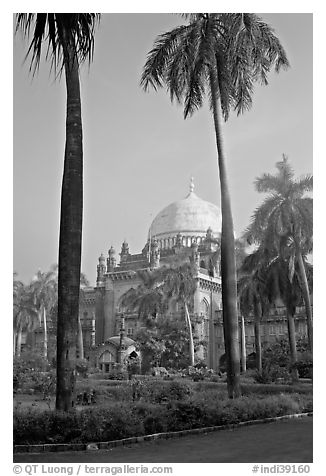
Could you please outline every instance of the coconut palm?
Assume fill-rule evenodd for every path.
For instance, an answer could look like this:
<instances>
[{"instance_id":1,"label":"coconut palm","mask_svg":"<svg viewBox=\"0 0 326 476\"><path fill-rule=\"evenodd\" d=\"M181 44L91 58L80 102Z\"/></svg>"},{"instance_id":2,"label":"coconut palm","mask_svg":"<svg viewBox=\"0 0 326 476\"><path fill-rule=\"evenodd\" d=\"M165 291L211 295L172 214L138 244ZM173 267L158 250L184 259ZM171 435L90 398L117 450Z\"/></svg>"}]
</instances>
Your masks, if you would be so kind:
<instances>
[{"instance_id":1,"label":"coconut palm","mask_svg":"<svg viewBox=\"0 0 326 476\"><path fill-rule=\"evenodd\" d=\"M294 172L288 161L287 157L283 153L283 160L275 164L278 172L274 175L270 174L264 174L255 181L256 191L269 194L261 205L254 212L251 223L246 232L247 239L252 242L260 243L266 249L272 250L281 255L285 249L288 254L290 247L293 252L289 262L289 271L292 275L296 264L298 265L301 285L306 310L309 348L313 348L312 314L307 276L304 262L306 255L312 251L312 241L313 201L311 197L303 196L307 192L312 191L313 179L310 174L300 179L294 179Z\"/></svg>"},{"instance_id":2,"label":"coconut palm","mask_svg":"<svg viewBox=\"0 0 326 476\"><path fill-rule=\"evenodd\" d=\"M170 93L170 98L184 104L184 118L190 116L203 105L205 93L208 94L213 117L218 155L218 163L221 193L222 230L221 237L221 270L223 315L227 369L228 392L230 399L240 395L240 374L235 256L234 235L230 196L226 170L226 156L223 142L222 125L222 117L227 120L230 110L234 109L238 114L250 108L252 101L253 86L256 81L267 84L267 74L274 65L276 72L288 66L288 61L284 50L272 29L255 14L241 13L228 14L214 13L186 14L187 23L159 36L148 56L141 79L141 84L146 91L151 85L155 90L165 85Z\"/></svg>"},{"instance_id":3,"label":"coconut palm","mask_svg":"<svg viewBox=\"0 0 326 476\"><path fill-rule=\"evenodd\" d=\"M55 74L65 72L67 97L66 120L66 139L63 178L62 182L59 250L57 349L57 386L56 409L67 411L73 406L73 398L75 383L74 363L76 352L76 338L78 322L82 227L83 191L83 161L82 130L79 67L81 63L92 60L94 45L94 29L99 18L98 14L81 13L67 14L34 14L18 13L16 17L16 30L20 30L28 37L33 27L32 35L27 55L31 54L31 68L36 72L39 67L44 43L46 51L46 57L51 60Z\"/></svg>"},{"instance_id":4,"label":"coconut palm","mask_svg":"<svg viewBox=\"0 0 326 476\"><path fill-rule=\"evenodd\" d=\"M33 297L34 305L38 315L39 325L43 325L43 356L46 361L48 357L48 320L47 316L56 304L57 300L57 266L55 265L47 272L41 272L40 270L36 273L29 286L29 291Z\"/></svg>"}]
</instances>

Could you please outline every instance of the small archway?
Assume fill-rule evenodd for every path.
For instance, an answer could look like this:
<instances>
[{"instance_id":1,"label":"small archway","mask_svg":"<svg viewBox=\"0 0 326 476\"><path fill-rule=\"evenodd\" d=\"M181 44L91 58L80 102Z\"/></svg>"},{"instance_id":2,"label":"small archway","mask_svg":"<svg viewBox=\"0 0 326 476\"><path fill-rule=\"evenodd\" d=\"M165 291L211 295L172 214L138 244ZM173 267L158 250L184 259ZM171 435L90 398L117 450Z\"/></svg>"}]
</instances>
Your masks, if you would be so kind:
<instances>
[{"instance_id":1,"label":"small archway","mask_svg":"<svg viewBox=\"0 0 326 476\"><path fill-rule=\"evenodd\" d=\"M112 364L116 362L116 357L112 352L108 350L104 350L104 351L99 357L99 368L104 372L109 372L112 366Z\"/></svg>"}]
</instances>

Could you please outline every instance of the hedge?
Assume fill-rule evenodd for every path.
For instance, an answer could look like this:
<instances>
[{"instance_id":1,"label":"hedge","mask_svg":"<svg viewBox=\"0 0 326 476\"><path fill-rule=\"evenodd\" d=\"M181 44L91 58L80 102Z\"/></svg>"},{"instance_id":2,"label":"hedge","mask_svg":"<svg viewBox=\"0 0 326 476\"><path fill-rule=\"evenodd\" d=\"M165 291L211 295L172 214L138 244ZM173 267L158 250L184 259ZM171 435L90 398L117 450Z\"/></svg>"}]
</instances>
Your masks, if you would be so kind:
<instances>
[{"instance_id":1,"label":"hedge","mask_svg":"<svg viewBox=\"0 0 326 476\"><path fill-rule=\"evenodd\" d=\"M21 410L16 411L14 415L14 444L76 443L83 443L101 441L107 441L159 432L174 431L218 425L232 424L238 422L278 416L312 410L312 395L294 394L260 396L256 395L244 396L234 400L222 399L212 392L203 392L202 395L191 395L182 400L172 400L161 404L142 401L114 403L107 407L89 407L82 410L76 410L66 413L53 411Z\"/></svg>"}]
</instances>

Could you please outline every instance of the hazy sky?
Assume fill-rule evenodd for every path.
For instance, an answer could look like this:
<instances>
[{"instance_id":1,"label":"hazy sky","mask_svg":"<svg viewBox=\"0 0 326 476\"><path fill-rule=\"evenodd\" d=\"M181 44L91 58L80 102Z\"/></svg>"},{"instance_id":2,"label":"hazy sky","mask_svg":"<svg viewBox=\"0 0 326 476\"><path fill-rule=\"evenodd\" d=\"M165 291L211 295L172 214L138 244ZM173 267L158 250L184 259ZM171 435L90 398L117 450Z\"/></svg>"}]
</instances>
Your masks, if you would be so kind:
<instances>
[{"instance_id":1,"label":"hazy sky","mask_svg":"<svg viewBox=\"0 0 326 476\"><path fill-rule=\"evenodd\" d=\"M216 148L211 114L206 106L185 122L181 106L172 105L165 91L144 93L139 86L142 67L157 35L181 23L180 17L167 14L104 14L96 34L95 55L90 68L83 66L81 79L84 146L84 212L82 270L94 285L98 257L113 245L119 254L122 241L127 239L132 253L140 252L146 241L149 225L159 211L171 202L183 198L188 191L190 177L194 176L196 193L203 199L219 204L220 198ZM235 230L239 236L248 224L252 213L265 196L254 191L253 180L264 172L275 172L275 163L286 153L298 176L312 172L312 14L261 14L262 18L273 26L287 52L291 67L288 71L270 74L268 87L256 86L252 110L239 117L233 114L224 127ZM59 206L64 149L65 113L65 80L54 81L48 64L43 63L38 74L33 79L28 70L28 63L23 64L27 43L18 34L14 40L14 269L26 283L38 269L47 270L58 258Z\"/></svg>"}]
</instances>

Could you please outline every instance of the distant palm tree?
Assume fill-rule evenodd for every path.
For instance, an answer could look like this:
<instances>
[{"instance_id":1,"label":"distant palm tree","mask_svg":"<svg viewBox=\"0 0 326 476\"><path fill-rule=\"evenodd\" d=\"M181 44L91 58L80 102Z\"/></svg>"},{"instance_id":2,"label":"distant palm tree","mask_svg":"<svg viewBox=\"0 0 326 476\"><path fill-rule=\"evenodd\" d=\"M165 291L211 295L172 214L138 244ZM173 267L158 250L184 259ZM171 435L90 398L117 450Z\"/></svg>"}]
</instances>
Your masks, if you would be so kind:
<instances>
[{"instance_id":1,"label":"distant palm tree","mask_svg":"<svg viewBox=\"0 0 326 476\"><path fill-rule=\"evenodd\" d=\"M48 357L48 331L47 314L50 313L56 304L57 300L57 266L55 265L47 272L41 272L40 270L36 273L29 286L29 291L33 297L34 305L38 315L39 325L43 325L43 356L46 361Z\"/></svg>"},{"instance_id":2,"label":"distant palm tree","mask_svg":"<svg viewBox=\"0 0 326 476\"><path fill-rule=\"evenodd\" d=\"M258 371L262 372L262 357L261 334L260 324L263 316L270 308L269 294L267 282L268 264L264 258L262 251L258 249L251 254L245 257L240 268L237 286L238 290L238 297L240 312L247 318L252 312L254 316L255 354L256 358L256 366Z\"/></svg>"},{"instance_id":3,"label":"distant palm tree","mask_svg":"<svg viewBox=\"0 0 326 476\"><path fill-rule=\"evenodd\" d=\"M192 326L189 311L189 305L193 299L197 284L194 278L194 268L188 263L184 263L176 266L164 266L151 271L140 271L139 276L144 281L135 289L131 289L125 293L121 301L122 306L131 309L137 309L139 318L145 320L146 324L150 326L156 325L153 320L158 314L162 314L167 311L172 300L179 303L184 307L185 317L189 338L189 343L190 365L194 366L194 347Z\"/></svg>"},{"instance_id":4,"label":"distant palm tree","mask_svg":"<svg viewBox=\"0 0 326 476\"><path fill-rule=\"evenodd\" d=\"M66 140L63 178L62 182L59 254L57 343L57 382L56 409L66 411L70 410L74 402L74 391L76 375L74 363L76 354L76 338L78 323L81 253L83 196L83 161L82 130L79 67L81 63L92 60L94 45L94 27L100 16L92 13L53 14L41 13L35 14L17 13L16 18L16 30L20 30L28 37L33 27L32 37L27 54L31 54L31 67L36 73L40 63L43 44L46 43L46 57L51 59L52 64L55 74L65 71L67 98L66 121Z\"/></svg>"},{"instance_id":5,"label":"distant palm tree","mask_svg":"<svg viewBox=\"0 0 326 476\"><path fill-rule=\"evenodd\" d=\"M84 358L84 349L83 334L82 325L80 317L80 313L78 313L78 323L77 344L77 354L79 359L83 360ZM85 295L85 288L89 286L89 282L85 274L81 272L80 279L80 297L82 300Z\"/></svg>"},{"instance_id":6,"label":"distant palm tree","mask_svg":"<svg viewBox=\"0 0 326 476\"><path fill-rule=\"evenodd\" d=\"M130 310L136 310L138 314L138 318L143 321L148 325L151 326L153 320L157 315L165 310L164 298L161 287L162 281L158 276L158 270L138 270L137 275L141 282L136 288L131 288L121 297L121 307Z\"/></svg>"},{"instance_id":7,"label":"distant palm tree","mask_svg":"<svg viewBox=\"0 0 326 476\"><path fill-rule=\"evenodd\" d=\"M312 314L307 276L304 260L306 255L312 251L313 215L313 199L303 195L307 192L312 191L313 179L310 174L298 180L294 180L294 172L289 163L287 158L283 153L283 160L276 164L277 174L264 174L255 180L255 185L258 192L268 193L267 199L258 207L253 215L251 223L246 232L247 239L251 242L258 243L266 249L282 255L284 249L287 254L292 248L292 256L288 259L289 273L293 275L295 264L298 265L307 319L308 338L310 351L313 347L313 335Z\"/></svg>"},{"instance_id":8,"label":"distant palm tree","mask_svg":"<svg viewBox=\"0 0 326 476\"><path fill-rule=\"evenodd\" d=\"M289 273L289 264L288 260L281 257L277 257L271 261L269 269L269 277L267 285L270 293L270 299L275 301L279 297L285 305L287 316L288 335L292 368L292 377L295 382L298 378L298 372L295 366L298 360L297 355L296 334L294 317L296 312L296 307L302 302L302 289L299 280L298 272L294 272L292 276Z\"/></svg>"},{"instance_id":9,"label":"distant palm tree","mask_svg":"<svg viewBox=\"0 0 326 476\"><path fill-rule=\"evenodd\" d=\"M164 267L160 268L160 277L163 281L162 290L165 297L168 301L173 299L184 307L185 317L189 335L189 343L190 365L193 366L195 362L194 357L194 343L192 325L188 306L192 304L194 295L197 287L197 283L195 279L195 271L193 266L189 263L185 263L176 267Z\"/></svg>"},{"instance_id":10,"label":"distant palm tree","mask_svg":"<svg viewBox=\"0 0 326 476\"><path fill-rule=\"evenodd\" d=\"M203 105L205 93L208 94L214 122L221 193L222 228L221 239L221 262L222 296L225 348L227 360L227 373L228 393L230 398L240 396L240 366L238 329L235 250L233 221L226 169L226 156L223 142L222 125L222 115L226 121L232 108L239 114L251 107L253 88L255 80L267 85L267 74L274 65L277 72L289 64L284 50L272 29L255 14L243 13L224 14L218 13L184 14L189 24L180 26L159 36L148 56L141 79L141 85L146 90L151 86L156 89L166 85L172 101L184 102L184 118L190 116Z\"/></svg>"},{"instance_id":11,"label":"distant palm tree","mask_svg":"<svg viewBox=\"0 0 326 476\"><path fill-rule=\"evenodd\" d=\"M22 335L23 331L28 331L34 329L38 321L37 311L34 305L33 297L28 287L23 284L22 282L17 279L17 274L14 272L13 291L13 355L20 358L21 351Z\"/></svg>"}]
</instances>

